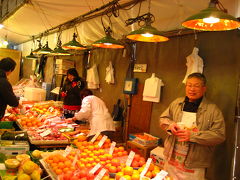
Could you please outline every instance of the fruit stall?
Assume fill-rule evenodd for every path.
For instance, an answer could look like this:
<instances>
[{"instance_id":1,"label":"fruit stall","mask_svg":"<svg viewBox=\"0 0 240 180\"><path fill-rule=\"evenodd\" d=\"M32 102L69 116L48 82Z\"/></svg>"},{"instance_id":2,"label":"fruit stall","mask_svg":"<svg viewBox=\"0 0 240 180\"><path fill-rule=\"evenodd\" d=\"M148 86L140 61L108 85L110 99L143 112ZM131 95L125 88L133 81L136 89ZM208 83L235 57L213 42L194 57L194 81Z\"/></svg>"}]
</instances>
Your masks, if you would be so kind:
<instances>
[{"instance_id":1,"label":"fruit stall","mask_svg":"<svg viewBox=\"0 0 240 180\"><path fill-rule=\"evenodd\" d=\"M156 162L156 157L152 156L151 152L158 146L159 139L149 134L145 133L130 134L126 145L112 141L106 135L96 134L90 141L87 136L89 131L89 124L79 125L74 123L66 119L61 118L62 114L62 103L57 101L45 101L43 102L24 104L24 113L16 108L7 108L7 112L3 118L1 130L1 166L0 175L3 180L17 179L20 180L36 180L40 179L65 180L73 180L75 179L88 180L100 179L105 180L111 179L122 180L136 180L163 179L167 180L171 179L163 169L163 164Z\"/></svg>"}]
</instances>

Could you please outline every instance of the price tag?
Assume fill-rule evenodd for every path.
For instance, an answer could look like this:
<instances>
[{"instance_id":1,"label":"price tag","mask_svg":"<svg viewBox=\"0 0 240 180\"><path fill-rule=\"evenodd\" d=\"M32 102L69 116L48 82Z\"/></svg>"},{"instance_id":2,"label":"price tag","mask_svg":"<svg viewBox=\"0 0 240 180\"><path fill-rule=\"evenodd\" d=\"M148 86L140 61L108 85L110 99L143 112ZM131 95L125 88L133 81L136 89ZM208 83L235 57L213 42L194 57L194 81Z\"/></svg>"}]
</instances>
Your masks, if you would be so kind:
<instances>
[{"instance_id":1,"label":"price tag","mask_svg":"<svg viewBox=\"0 0 240 180\"><path fill-rule=\"evenodd\" d=\"M131 151L129 155L128 156L126 163L126 166L131 166L131 164L134 158L135 154L135 152Z\"/></svg>"},{"instance_id":2,"label":"price tag","mask_svg":"<svg viewBox=\"0 0 240 180\"><path fill-rule=\"evenodd\" d=\"M100 134L101 133L97 133L91 140L90 142L95 142L95 141Z\"/></svg>"},{"instance_id":3,"label":"price tag","mask_svg":"<svg viewBox=\"0 0 240 180\"><path fill-rule=\"evenodd\" d=\"M39 133L44 132L46 129L40 129L35 132Z\"/></svg>"},{"instance_id":4,"label":"price tag","mask_svg":"<svg viewBox=\"0 0 240 180\"><path fill-rule=\"evenodd\" d=\"M94 174L101 166L99 163L95 165L89 172L90 174Z\"/></svg>"},{"instance_id":5,"label":"price tag","mask_svg":"<svg viewBox=\"0 0 240 180\"><path fill-rule=\"evenodd\" d=\"M42 115L43 114L40 114L36 117L39 119Z\"/></svg>"},{"instance_id":6,"label":"price tag","mask_svg":"<svg viewBox=\"0 0 240 180\"><path fill-rule=\"evenodd\" d=\"M40 134L41 137L44 137L50 134L51 134L51 130L49 129L41 133Z\"/></svg>"},{"instance_id":7,"label":"price tag","mask_svg":"<svg viewBox=\"0 0 240 180\"><path fill-rule=\"evenodd\" d=\"M123 177L122 177L118 180L127 180Z\"/></svg>"},{"instance_id":8,"label":"price tag","mask_svg":"<svg viewBox=\"0 0 240 180\"><path fill-rule=\"evenodd\" d=\"M96 176L94 180L101 180L102 178L105 174L107 172L106 169L102 168L104 169L101 169L101 170L97 176Z\"/></svg>"},{"instance_id":9,"label":"price tag","mask_svg":"<svg viewBox=\"0 0 240 180\"><path fill-rule=\"evenodd\" d=\"M143 177L147 172L152 161L151 157L150 159L149 157L146 163L146 165L140 175L140 177Z\"/></svg>"},{"instance_id":10,"label":"price tag","mask_svg":"<svg viewBox=\"0 0 240 180\"><path fill-rule=\"evenodd\" d=\"M68 146L67 146L63 154L64 158L65 157L72 151L72 147Z\"/></svg>"},{"instance_id":11,"label":"price tag","mask_svg":"<svg viewBox=\"0 0 240 180\"><path fill-rule=\"evenodd\" d=\"M99 140L98 146L101 147L102 147L102 146L108 137L105 135L104 135L100 141Z\"/></svg>"},{"instance_id":12,"label":"price tag","mask_svg":"<svg viewBox=\"0 0 240 180\"><path fill-rule=\"evenodd\" d=\"M155 176L154 180L164 180L164 179L168 174L169 173L163 170L162 170Z\"/></svg>"},{"instance_id":13,"label":"price tag","mask_svg":"<svg viewBox=\"0 0 240 180\"><path fill-rule=\"evenodd\" d=\"M48 111L51 112L55 111L54 110L54 108L53 107L49 107Z\"/></svg>"},{"instance_id":14,"label":"price tag","mask_svg":"<svg viewBox=\"0 0 240 180\"><path fill-rule=\"evenodd\" d=\"M110 155L112 155L114 151L115 145L116 147L116 142L113 141L111 144L109 152Z\"/></svg>"},{"instance_id":15,"label":"price tag","mask_svg":"<svg viewBox=\"0 0 240 180\"><path fill-rule=\"evenodd\" d=\"M76 154L72 163L72 166L75 166L78 159L78 154Z\"/></svg>"}]
</instances>

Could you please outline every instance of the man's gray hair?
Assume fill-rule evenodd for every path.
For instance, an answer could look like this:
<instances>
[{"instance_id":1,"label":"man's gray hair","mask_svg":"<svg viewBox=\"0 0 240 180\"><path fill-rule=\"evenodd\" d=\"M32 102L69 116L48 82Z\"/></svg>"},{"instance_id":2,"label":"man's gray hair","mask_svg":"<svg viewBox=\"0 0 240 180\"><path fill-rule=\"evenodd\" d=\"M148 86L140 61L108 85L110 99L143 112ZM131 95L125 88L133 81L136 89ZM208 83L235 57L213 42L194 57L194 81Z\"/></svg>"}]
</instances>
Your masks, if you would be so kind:
<instances>
[{"instance_id":1,"label":"man's gray hair","mask_svg":"<svg viewBox=\"0 0 240 180\"><path fill-rule=\"evenodd\" d=\"M188 75L187 79L193 78L197 78L201 80L204 86L206 86L206 81L207 83L206 77L201 73L193 73L189 75Z\"/></svg>"}]
</instances>

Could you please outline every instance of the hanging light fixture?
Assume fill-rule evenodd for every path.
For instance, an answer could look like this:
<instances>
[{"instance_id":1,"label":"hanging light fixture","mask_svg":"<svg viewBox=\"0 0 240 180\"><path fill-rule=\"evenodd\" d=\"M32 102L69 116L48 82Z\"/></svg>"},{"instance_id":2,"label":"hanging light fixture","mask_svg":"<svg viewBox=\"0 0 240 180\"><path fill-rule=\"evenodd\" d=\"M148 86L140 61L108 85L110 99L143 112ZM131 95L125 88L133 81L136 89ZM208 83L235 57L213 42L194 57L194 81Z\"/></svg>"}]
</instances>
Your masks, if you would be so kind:
<instances>
[{"instance_id":1,"label":"hanging light fixture","mask_svg":"<svg viewBox=\"0 0 240 180\"><path fill-rule=\"evenodd\" d=\"M99 40L94 42L94 43L91 45L95 47L106 48L111 48L115 49L124 48L124 46L118 41L111 36L112 31L110 27L106 28L104 26L106 36L103 38Z\"/></svg>"},{"instance_id":2,"label":"hanging light fixture","mask_svg":"<svg viewBox=\"0 0 240 180\"><path fill-rule=\"evenodd\" d=\"M32 48L31 51L30 55L26 56L27 59L37 59L37 58L33 53Z\"/></svg>"},{"instance_id":3,"label":"hanging light fixture","mask_svg":"<svg viewBox=\"0 0 240 180\"><path fill-rule=\"evenodd\" d=\"M49 49L48 42L47 40L46 43L43 47L43 48L38 51L38 54L48 54L53 51L50 47Z\"/></svg>"},{"instance_id":4,"label":"hanging light fixture","mask_svg":"<svg viewBox=\"0 0 240 180\"><path fill-rule=\"evenodd\" d=\"M79 43L76 39L77 37L76 32L75 34L74 32L73 37L72 41L71 41L67 43L62 46L63 49L69 49L80 50L84 50L87 48L85 47Z\"/></svg>"},{"instance_id":5,"label":"hanging light fixture","mask_svg":"<svg viewBox=\"0 0 240 180\"><path fill-rule=\"evenodd\" d=\"M163 37L163 32L158 31L157 29L150 25L154 22L155 18L154 15L150 13L150 10L151 0L149 0L149 2L148 6L149 12L141 16L135 17L137 18L132 18L126 21L126 24L129 25L133 24L134 22L138 22L140 25L140 22L144 22L144 26L137 30L133 31L126 36L127 38L135 41L150 42L162 42L167 41L170 39L164 36Z\"/></svg>"},{"instance_id":6,"label":"hanging light fixture","mask_svg":"<svg viewBox=\"0 0 240 180\"><path fill-rule=\"evenodd\" d=\"M191 29L206 31L221 31L232 30L240 27L240 23L237 18L234 17L226 13L228 12L218 0L211 0L208 8L200 11L199 13L192 16L186 19L181 25L185 27Z\"/></svg>"},{"instance_id":7,"label":"hanging light fixture","mask_svg":"<svg viewBox=\"0 0 240 180\"><path fill-rule=\"evenodd\" d=\"M42 49L41 39L36 41L38 41L38 48L32 51L33 54L36 55L37 55L39 50Z\"/></svg>"},{"instance_id":8,"label":"hanging light fixture","mask_svg":"<svg viewBox=\"0 0 240 180\"><path fill-rule=\"evenodd\" d=\"M67 51L65 50L61 47L62 43L60 39L58 43L57 42L57 47L49 54L54 55L72 55Z\"/></svg>"},{"instance_id":9,"label":"hanging light fixture","mask_svg":"<svg viewBox=\"0 0 240 180\"><path fill-rule=\"evenodd\" d=\"M106 36L99 40L96 41L91 45L95 47L105 48L120 49L124 48L123 44L117 40L112 37L112 31L111 26L112 28L111 16L114 15L116 17L120 16L119 15L119 10L118 12L119 7L117 0L107 11L106 16L108 17L109 23L108 27L104 26L103 20L103 16L101 16L101 21L104 31L106 35Z\"/></svg>"}]
</instances>

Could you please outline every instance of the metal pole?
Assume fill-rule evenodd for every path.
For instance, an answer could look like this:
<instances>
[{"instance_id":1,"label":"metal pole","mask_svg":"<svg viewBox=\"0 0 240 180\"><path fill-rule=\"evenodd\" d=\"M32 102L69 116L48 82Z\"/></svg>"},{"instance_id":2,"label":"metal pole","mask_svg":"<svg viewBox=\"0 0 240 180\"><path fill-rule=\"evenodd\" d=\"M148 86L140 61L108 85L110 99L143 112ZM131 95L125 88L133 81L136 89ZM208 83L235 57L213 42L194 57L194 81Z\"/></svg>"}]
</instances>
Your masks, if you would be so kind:
<instances>
[{"instance_id":1,"label":"metal pole","mask_svg":"<svg viewBox=\"0 0 240 180\"><path fill-rule=\"evenodd\" d=\"M239 136L240 136L239 130L240 112L240 76L239 79L237 90L237 97L235 113L235 128L234 135L235 139L234 144L234 152L232 161L231 178L233 180L239 180L240 178L240 169L239 171L240 163L240 150L239 152L240 144Z\"/></svg>"}]
</instances>

